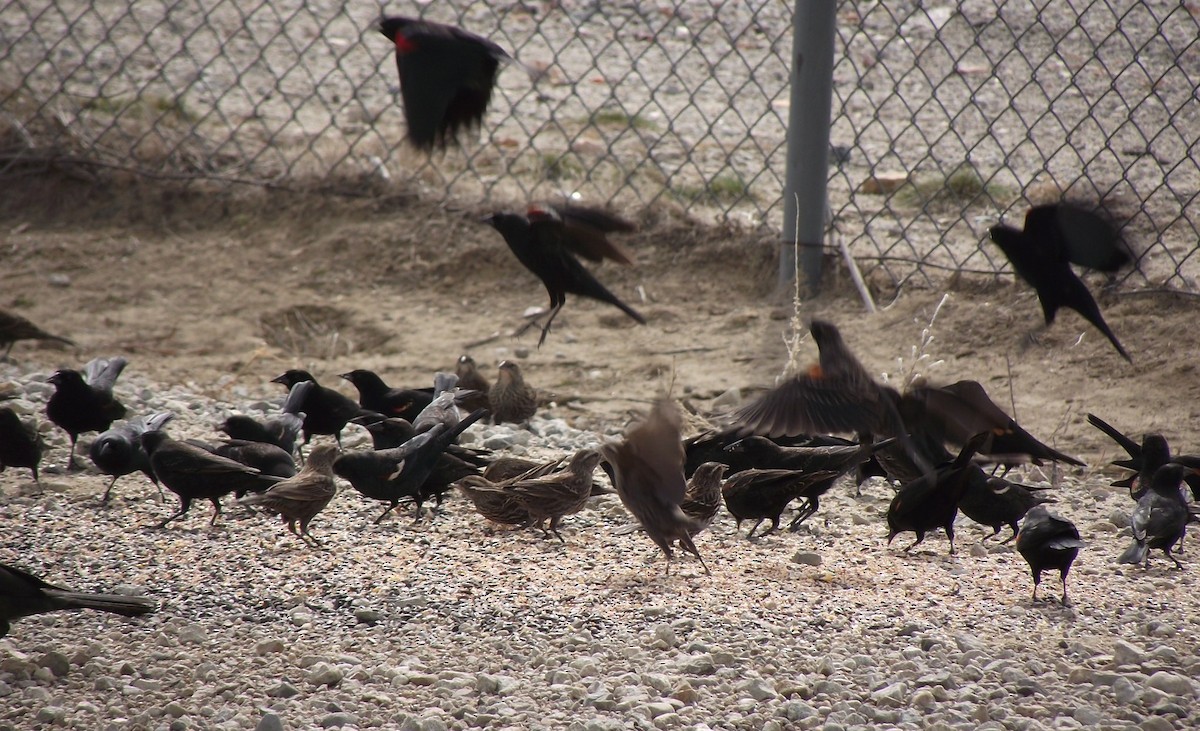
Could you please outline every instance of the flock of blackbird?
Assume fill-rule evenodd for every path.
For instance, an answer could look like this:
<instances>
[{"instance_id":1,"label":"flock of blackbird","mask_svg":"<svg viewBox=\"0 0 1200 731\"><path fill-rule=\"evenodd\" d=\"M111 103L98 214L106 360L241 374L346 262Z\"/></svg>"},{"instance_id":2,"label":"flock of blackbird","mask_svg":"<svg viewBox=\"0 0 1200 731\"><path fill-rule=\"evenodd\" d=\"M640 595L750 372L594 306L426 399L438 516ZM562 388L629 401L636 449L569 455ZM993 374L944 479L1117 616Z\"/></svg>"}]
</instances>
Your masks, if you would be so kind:
<instances>
[{"instance_id":1,"label":"flock of blackbird","mask_svg":"<svg viewBox=\"0 0 1200 731\"><path fill-rule=\"evenodd\" d=\"M69 469L75 469L79 435L99 431L86 450L94 467L112 478L100 500L107 503L118 478L138 472L179 497L179 509L159 522L160 529L185 516L196 499L211 502L215 523L229 494L247 509L279 515L299 541L319 546L309 527L336 494L335 476L385 507L376 524L402 504L412 504L418 521L428 501L438 504L455 486L488 521L561 538L560 522L606 488L594 478L599 466L627 509L666 557L668 572L677 548L696 558L709 573L695 540L724 506L737 522L754 521L748 539L768 520L763 536L779 528L785 508L798 502L791 531L819 512L821 497L845 476L884 476L898 486L886 514L889 542L900 533L916 534L909 550L937 528L944 530L954 553L954 522L959 512L998 533L1008 527L1032 573L1035 599L1043 571L1058 570L1068 604L1066 578L1083 542L1071 521L1047 511L1045 490L1005 479L1014 464L1083 463L1038 441L995 404L978 382L966 380L940 387L919 381L903 393L875 381L850 350L833 324L816 319L809 324L820 362L727 416L718 428L684 440L678 406L662 398L618 440L543 464L459 445L458 436L479 420L524 424L537 412L537 395L514 362L500 362L495 384L489 384L468 355L460 358L453 373L437 373L433 388L393 388L367 369L341 374L360 392L357 402L321 384L307 371L290 370L273 380L289 390L279 414L265 420L232 415L219 427L227 438L219 442L172 439L167 430L173 414L165 412L131 418L113 391L126 359L94 359L81 370L59 369L49 379L56 389L45 405L46 417L70 437ZM513 59L493 42L455 27L404 17L389 17L378 28L394 45L409 141L420 150L444 148L484 118L501 65ZM1062 307L1075 310L1102 332L1122 357L1130 359L1072 265L1112 274L1134 260L1112 219L1100 208L1067 202L1033 207L1020 230L997 224L989 236L1038 295L1048 327ZM522 213L498 212L486 217L522 265L542 281L551 300L539 347L570 293L604 302L644 325L645 319L600 283L579 260L633 265L633 254L608 236L634 230L633 224L605 210L574 204L536 204ZM1137 442L1092 414L1088 419L1130 455L1114 463L1133 473L1113 485L1127 488L1134 502L1131 544L1117 560L1148 564L1150 549L1159 549L1170 559L1195 515L1183 490L1200 500L1200 457L1172 455L1165 437L1152 433ZM14 618L55 610L88 608L135 616L158 607L152 598L79 593L55 587L18 568L0 564L0 637ZM29 468L36 483L44 446L37 426L0 406L0 467ZM17 340L40 339L72 344L17 315L0 311L0 342L6 357ZM342 451L340 434L351 422L370 431L373 450ZM313 436L334 437L310 447Z\"/></svg>"}]
</instances>

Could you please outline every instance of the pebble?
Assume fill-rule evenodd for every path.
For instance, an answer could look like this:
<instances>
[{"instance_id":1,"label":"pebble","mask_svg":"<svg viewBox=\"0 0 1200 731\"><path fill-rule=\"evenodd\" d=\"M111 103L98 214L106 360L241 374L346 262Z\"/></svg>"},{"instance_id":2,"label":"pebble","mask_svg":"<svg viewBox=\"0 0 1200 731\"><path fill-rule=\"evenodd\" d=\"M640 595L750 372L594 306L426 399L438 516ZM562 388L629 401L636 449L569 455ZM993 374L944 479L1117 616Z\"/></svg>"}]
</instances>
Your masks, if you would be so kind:
<instances>
[{"instance_id":1,"label":"pebble","mask_svg":"<svg viewBox=\"0 0 1200 731\"><path fill-rule=\"evenodd\" d=\"M355 726L358 722L358 717L354 714L342 712L335 712L324 716L318 724L323 728L340 728L346 726ZM421 731L432 731L423 727Z\"/></svg>"},{"instance_id":2,"label":"pebble","mask_svg":"<svg viewBox=\"0 0 1200 731\"><path fill-rule=\"evenodd\" d=\"M335 686L343 680L344 674L342 670L325 662L318 662L310 668L307 679L310 684L316 685Z\"/></svg>"},{"instance_id":3,"label":"pebble","mask_svg":"<svg viewBox=\"0 0 1200 731\"><path fill-rule=\"evenodd\" d=\"M260 719L255 727L255 731L284 731L284 725L280 717L273 713L266 713Z\"/></svg>"},{"instance_id":4,"label":"pebble","mask_svg":"<svg viewBox=\"0 0 1200 731\"><path fill-rule=\"evenodd\" d=\"M807 551L798 551L792 555L792 561L798 564L812 566L819 566L822 562L822 556L818 553Z\"/></svg>"},{"instance_id":5,"label":"pebble","mask_svg":"<svg viewBox=\"0 0 1200 731\"><path fill-rule=\"evenodd\" d=\"M1145 682L1146 687L1155 689L1171 695L1190 699L1195 696L1195 685L1191 679L1174 673L1163 671L1158 671L1151 675Z\"/></svg>"}]
</instances>

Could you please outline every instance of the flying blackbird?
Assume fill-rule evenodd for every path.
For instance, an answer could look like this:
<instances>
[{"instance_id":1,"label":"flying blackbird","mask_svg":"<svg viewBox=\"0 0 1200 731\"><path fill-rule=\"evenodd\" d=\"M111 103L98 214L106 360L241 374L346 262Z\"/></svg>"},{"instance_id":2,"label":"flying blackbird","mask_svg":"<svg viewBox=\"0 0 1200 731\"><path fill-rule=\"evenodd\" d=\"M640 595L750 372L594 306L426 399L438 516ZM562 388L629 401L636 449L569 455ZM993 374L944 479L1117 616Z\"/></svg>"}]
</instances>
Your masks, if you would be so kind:
<instances>
[{"instance_id":1,"label":"flying blackbird","mask_svg":"<svg viewBox=\"0 0 1200 731\"><path fill-rule=\"evenodd\" d=\"M413 500L417 506L416 516L419 521L423 502L427 496L421 488L434 472L442 455L459 434L484 415L486 411L478 410L465 417L454 429L447 429L441 424L434 425L430 430L415 436L399 447L388 449L342 453L334 462L333 469L335 474L349 481L354 488L366 497L388 503L387 509L373 522L378 523L404 500Z\"/></svg>"},{"instance_id":2,"label":"flying blackbird","mask_svg":"<svg viewBox=\"0 0 1200 731\"><path fill-rule=\"evenodd\" d=\"M1113 461L1111 464L1133 470L1135 474L1110 483L1116 487L1124 487L1128 489L1132 498L1137 502L1148 490L1154 474L1160 467L1172 461L1177 461L1193 469L1200 468L1200 457L1192 456L1172 456L1168 441L1160 434L1145 434L1140 445L1132 439L1090 412L1087 416L1088 422L1107 435L1126 451L1130 459ZM1184 476L1184 481L1189 485L1195 500L1200 500L1200 475L1188 470Z\"/></svg>"},{"instance_id":3,"label":"flying blackbird","mask_svg":"<svg viewBox=\"0 0 1200 731\"><path fill-rule=\"evenodd\" d=\"M316 387L306 393L298 408L305 414L302 429L304 436L303 444L308 445L313 435L333 435L340 448L341 442L341 432L350 420L361 413L362 409L351 399L333 389L321 386L309 372L298 369L291 369L271 380L292 389L299 382L312 382Z\"/></svg>"},{"instance_id":4,"label":"flying blackbird","mask_svg":"<svg viewBox=\"0 0 1200 731\"><path fill-rule=\"evenodd\" d=\"M742 520L753 519L757 521L747 534L747 539L753 538L754 533L764 520L771 520L771 527L761 535L766 535L778 529L781 515L788 504L797 498L804 497L809 489L836 477L838 473L831 470L803 471L797 470L747 469L730 476L722 488L722 493L727 510L733 515L740 530Z\"/></svg>"},{"instance_id":5,"label":"flying blackbird","mask_svg":"<svg viewBox=\"0 0 1200 731\"><path fill-rule=\"evenodd\" d=\"M115 382L127 363L126 359L118 357L111 359L96 358L85 365L83 372L69 369L60 369L49 377L49 382L55 385L56 390L46 404L46 414L51 421L69 434L71 444L68 469L73 470L78 469L74 456L78 436L83 432L108 430L113 422L124 417L127 409L113 396L112 390Z\"/></svg>"},{"instance_id":6,"label":"flying blackbird","mask_svg":"<svg viewBox=\"0 0 1200 731\"><path fill-rule=\"evenodd\" d=\"M1131 358L1104 320L1097 303L1083 282L1070 267L1072 263L1104 271L1116 271L1129 257L1115 246L1116 234L1111 231L1094 236L1095 230L1104 228L1104 223L1099 218L1089 222L1095 225L1081 224L1081 217L1087 213L1067 204L1034 207L1026 215L1024 232L1002 224L990 228L990 238L1008 258L1017 274L1035 289L1043 310L1045 325L1051 326L1059 309L1064 307L1075 310L1105 335L1122 357L1132 363Z\"/></svg>"},{"instance_id":7,"label":"flying blackbird","mask_svg":"<svg viewBox=\"0 0 1200 731\"><path fill-rule=\"evenodd\" d=\"M456 484L460 491L471 500L477 512L486 519L499 524L519 526L530 524L530 514L515 497L508 495L504 489L506 483L514 480L493 482L485 477L476 475L464 478Z\"/></svg>"},{"instance_id":8,"label":"flying blackbird","mask_svg":"<svg viewBox=\"0 0 1200 731\"><path fill-rule=\"evenodd\" d=\"M239 499L239 503L248 506L259 505L271 512L278 513L287 524L288 530L303 541L321 545L308 531L308 526L316 515L327 506L336 494L336 489L332 466L338 455L338 449L332 445L322 444L313 448L301 471L297 474L273 485L263 492L244 496Z\"/></svg>"},{"instance_id":9,"label":"flying blackbird","mask_svg":"<svg viewBox=\"0 0 1200 731\"><path fill-rule=\"evenodd\" d=\"M549 210L561 220L562 242L572 253L589 261L599 263L607 259L628 266L634 264L634 257L626 248L607 238L608 233L628 233L638 230L635 224L600 208L571 203L552 203L545 205L534 206L535 210Z\"/></svg>"},{"instance_id":10,"label":"flying blackbird","mask_svg":"<svg viewBox=\"0 0 1200 731\"><path fill-rule=\"evenodd\" d=\"M221 512L220 497L230 493L260 492L284 478L261 474L258 470L228 458L219 456L195 445L169 438L163 430L143 432L141 439L143 447L150 457L151 466L161 483L181 498L180 510L158 523L159 529L188 512L194 499L208 499L215 508L209 525L213 525Z\"/></svg>"},{"instance_id":11,"label":"flying blackbird","mask_svg":"<svg viewBox=\"0 0 1200 731\"><path fill-rule=\"evenodd\" d=\"M551 533L565 543L558 529L561 519L582 509L591 493L592 475L601 458L600 453L594 450L584 449L575 453L563 470L539 477L519 479L502 488L498 487L493 489L502 491L517 501L531 515L525 526L537 525L548 538ZM548 529L542 525L547 519L549 523Z\"/></svg>"},{"instance_id":12,"label":"flying blackbird","mask_svg":"<svg viewBox=\"0 0 1200 731\"><path fill-rule=\"evenodd\" d=\"M317 386L313 381L302 381L293 385L284 401L281 414L262 421L243 415L234 415L227 418L217 429L232 439L269 443L279 447L290 454L295 453L296 441L302 431L304 415L300 407Z\"/></svg>"},{"instance_id":13,"label":"flying blackbird","mask_svg":"<svg viewBox=\"0 0 1200 731\"><path fill-rule=\"evenodd\" d=\"M488 396L491 386L489 382L479 371L475 361L471 356L464 354L458 358L455 371L458 378L458 386L467 391L475 391L473 395L465 397L460 401L461 408L469 412L479 408L483 408L492 411Z\"/></svg>"},{"instance_id":14,"label":"flying blackbird","mask_svg":"<svg viewBox=\"0 0 1200 731\"><path fill-rule=\"evenodd\" d=\"M390 387L373 371L358 369L339 376L351 382L359 392L359 405L366 410L381 413L388 417L402 418L412 422L431 401L433 397L432 389L403 389Z\"/></svg>"},{"instance_id":15,"label":"flying blackbird","mask_svg":"<svg viewBox=\"0 0 1200 731\"><path fill-rule=\"evenodd\" d=\"M1080 549L1085 546L1075 525L1070 521L1050 512L1043 506L1034 506L1026 515L1016 539L1016 548L1029 565L1034 580L1033 601L1038 601L1037 592L1043 570L1058 569L1063 586L1062 605L1069 606L1066 581L1070 568Z\"/></svg>"},{"instance_id":16,"label":"flying blackbird","mask_svg":"<svg viewBox=\"0 0 1200 731\"><path fill-rule=\"evenodd\" d=\"M802 523L818 511L820 497L830 490L838 478L852 470L884 448L895 442L895 438L861 445L845 446L819 446L781 447L769 439L752 435L726 447L726 451L744 456L753 468L804 471L830 471L833 475L818 483L811 484L804 492L805 503L789 525L789 530L796 531Z\"/></svg>"},{"instance_id":17,"label":"flying blackbird","mask_svg":"<svg viewBox=\"0 0 1200 731\"><path fill-rule=\"evenodd\" d=\"M700 465L688 481L684 498L680 504L681 509L693 522L691 535L695 535L707 528L712 523L720 509L722 501L722 478L728 467L720 462L709 462Z\"/></svg>"},{"instance_id":18,"label":"flying blackbird","mask_svg":"<svg viewBox=\"0 0 1200 731\"><path fill-rule=\"evenodd\" d=\"M988 477L976 464L967 468L967 488L958 505L960 511L972 521L992 528L994 532L983 540L997 536L1005 525L1012 527L1013 534L1001 543L1007 543L1018 535L1018 523L1029 510L1038 505L1054 501L1040 493L1047 488L1028 486L1014 483L1000 477Z\"/></svg>"},{"instance_id":19,"label":"flying blackbird","mask_svg":"<svg viewBox=\"0 0 1200 731\"><path fill-rule=\"evenodd\" d=\"M1191 515L1180 489L1186 467L1176 463L1170 463L1161 467L1155 472L1148 489L1139 499L1135 510L1131 517L1132 544L1119 556L1118 563L1136 564L1143 563L1148 567L1149 561L1149 549L1159 549L1181 569L1182 565L1171 553L1171 549L1183 539Z\"/></svg>"},{"instance_id":20,"label":"flying blackbird","mask_svg":"<svg viewBox=\"0 0 1200 731\"><path fill-rule=\"evenodd\" d=\"M54 586L25 571L6 564L0 564L0 638L8 634L11 620L33 615L63 610L94 609L126 616L136 616L155 611L158 605L153 598L133 596L81 593Z\"/></svg>"},{"instance_id":21,"label":"flying blackbird","mask_svg":"<svg viewBox=\"0 0 1200 731\"><path fill-rule=\"evenodd\" d=\"M668 574L673 556L672 544L678 542L681 548L699 559L706 574L710 573L691 538L702 526L684 513L680 506L686 496L687 484L683 469L684 455L681 434L681 416L674 403L666 399L659 399L644 419L628 426L623 441L601 445L600 453L614 470L614 486L622 502L652 540L666 554Z\"/></svg>"},{"instance_id":22,"label":"flying blackbird","mask_svg":"<svg viewBox=\"0 0 1200 731\"><path fill-rule=\"evenodd\" d=\"M64 337L53 335L46 332L24 317L5 310L0 310L0 346L4 346L4 353L0 357L0 361L7 360L14 342L21 340L44 340L55 341L70 346L75 346L74 342Z\"/></svg>"},{"instance_id":23,"label":"flying blackbird","mask_svg":"<svg viewBox=\"0 0 1200 731\"><path fill-rule=\"evenodd\" d=\"M569 234L560 215L552 209L534 206L529 209L527 216L508 213L496 213L484 219L499 231L519 262L541 280L549 295L551 310L538 342L539 347L544 341L554 319L565 303L567 293L593 299L616 306L641 325L646 323L642 316L615 296L587 271L573 254L567 240Z\"/></svg>"},{"instance_id":24,"label":"flying blackbird","mask_svg":"<svg viewBox=\"0 0 1200 731\"><path fill-rule=\"evenodd\" d=\"M90 445L89 458L102 473L113 477L102 496L102 503L107 505L113 486L120 477L140 471L157 487L161 503L165 499L159 482L152 469L149 457L142 445L141 435L149 431L161 430L174 416L171 412L159 412L146 417L138 417L121 423L99 435Z\"/></svg>"},{"instance_id":25,"label":"flying blackbird","mask_svg":"<svg viewBox=\"0 0 1200 731\"><path fill-rule=\"evenodd\" d=\"M954 536L953 525L958 512L958 505L968 486L972 458L976 450L988 437L988 433L980 433L969 441L952 462L942 464L935 471L901 486L888 508L887 515L889 544L900 532L913 531L918 536L915 542L904 549L906 553L923 541L926 533L940 527L945 530L950 544L950 554L954 553Z\"/></svg>"},{"instance_id":26,"label":"flying blackbird","mask_svg":"<svg viewBox=\"0 0 1200 731\"><path fill-rule=\"evenodd\" d=\"M10 408L0 408L0 472L9 467L30 469L35 483L40 484L38 469L45 446L41 436L35 425L26 423Z\"/></svg>"},{"instance_id":27,"label":"flying blackbird","mask_svg":"<svg viewBox=\"0 0 1200 731\"><path fill-rule=\"evenodd\" d=\"M902 397L905 402L914 401L919 402L920 428L930 431L939 439L960 447L976 434L987 431L991 434L977 452L981 455L987 455L1006 465L1018 463L1025 459L1039 465L1045 460L1065 462L1077 466L1085 466L1083 462L1054 449L1036 439L992 401L981 384L971 380L964 380L938 387L923 383L914 386ZM905 422L912 432L917 427L906 419ZM907 416L906 407L901 406L902 416Z\"/></svg>"},{"instance_id":28,"label":"flying blackbird","mask_svg":"<svg viewBox=\"0 0 1200 731\"><path fill-rule=\"evenodd\" d=\"M537 393L535 389L526 384L519 366L514 362L505 360L498 365L497 379L489 392L489 401L493 409L492 416L494 424L511 423L519 424L527 422L537 411Z\"/></svg>"},{"instance_id":29,"label":"flying blackbird","mask_svg":"<svg viewBox=\"0 0 1200 731\"><path fill-rule=\"evenodd\" d=\"M905 425L896 406L899 396L895 390L878 384L849 350L836 326L824 321L814 319L808 327L819 350L819 363L798 374L732 414L732 420L742 435L755 434L771 437L787 435L839 432L849 432L899 438L912 461L925 474L931 467L929 460L919 453L907 435Z\"/></svg>"},{"instance_id":30,"label":"flying blackbird","mask_svg":"<svg viewBox=\"0 0 1200 731\"><path fill-rule=\"evenodd\" d=\"M420 150L442 149L456 141L459 130L479 127L490 102L501 62L512 61L511 57L496 44L482 37L456 27L408 17L384 17L379 26L380 32L394 44L409 141Z\"/></svg>"}]
</instances>

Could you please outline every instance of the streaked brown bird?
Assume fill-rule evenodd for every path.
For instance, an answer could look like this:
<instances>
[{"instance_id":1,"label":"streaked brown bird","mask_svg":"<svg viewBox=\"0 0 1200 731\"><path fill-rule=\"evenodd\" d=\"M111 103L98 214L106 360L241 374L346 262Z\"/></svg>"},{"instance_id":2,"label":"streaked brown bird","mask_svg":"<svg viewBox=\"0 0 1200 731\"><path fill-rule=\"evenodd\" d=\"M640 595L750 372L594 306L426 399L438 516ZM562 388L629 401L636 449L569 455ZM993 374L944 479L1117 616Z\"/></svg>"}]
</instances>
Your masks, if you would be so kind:
<instances>
[{"instance_id":1,"label":"streaked brown bird","mask_svg":"<svg viewBox=\"0 0 1200 731\"><path fill-rule=\"evenodd\" d=\"M600 452L584 448L573 455L565 469L543 476L516 480L506 487L493 489L501 491L515 499L530 515L527 526L537 525L546 537L553 535L565 543L558 529L563 517L577 512L583 508L591 494L591 489L593 473L601 458ZM542 525L548 520L548 528Z\"/></svg>"},{"instance_id":2,"label":"streaked brown bird","mask_svg":"<svg viewBox=\"0 0 1200 731\"><path fill-rule=\"evenodd\" d=\"M692 537L711 525L719 511L722 503L722 479L729 466L719 462L708 462L699 466L688 481L684 498L680 505L681 510L694 522L690 529Z\"/></svg>"},{"instance_id":3,"label":"streaked brown bird","mask_svg":"<svg viewBox=\"0 0 1200 731\"><path fill-rule=\"evenodd\" d=\"M525 526L531 524L531 518L529 513L516 498L506 493L503 488L526 473L520 473L513 478L498 482L493 482L482 476L468 476L455 483L461 492L471 500L477 512L486 519L502 525Z\"/></svg>"},{"instance_id":4,"label":"streaked brown bird","mask_svg":"<svg viewBox=\"0 0 1200 731\"><path fill-rule=\"evenodd\" d=\"M544 206L531 206L525 215L506 213L495 213L484 220L501 233L506 243L521 264L541 280L550 299L550 311L539 338L538 347L543 343L557 314L565 304L567 293L590 298L616 307L640 324L645 324L644 318L605 287L578 261L568 240L572 237L560 214L552 208Z\"/></svg>"},{"instance_id":5,"label":"streaked brown bird","mask_svg":"<svg viewBox=\"0 0 1200 731\"><path fill-rule=\"evenodd\" d=\"M482 37L456 27L408 17L384 17L379 26L380 32L393 42L409 141L420 150L443 148L456 141L460 130L479 127L490 102L501 62L511 61L511 57L496 44Z\"/></svg>"},{"instance_id":6,"label":"streaked brown bird","mask_svg":"<svg viewBox=\"0 0 1200 731\"><path fill-rule=\"evenodd\" d=\"M521 424L526 422L536 413L538 404L537 391L525 382L519 365L512 361L504 360L498 366L497 378L488 395L492 408L493 423L498 424L508 423Z\"/></svg>"},{"instance_id":7,"label":"streaked brown bird","mask_svg":"<svg viewBox=\"0 0 1200 731\"><path fill-rule=\"evenodd\" d=\"M900 487L890 504L886 515L889 531L887 539L889 544L900 532L913 531L918 538L903 550L907 552L924 540L926 533L940 527L945 530L949 542L951 555L955 552L953 525L958 512L958 505L967 488L971 468L975 467L971 461L977 448L987 440L988 433L980 433L968 442L953 461L940 466L933 472L924 475Z\"/></svg>"},{"instance_id":8,"label":"streaked brown bird","mask_svg":"<svg viewBox=\"0 0 1200 731\"><path fill-rule=\"evenodd\" d=\"M480 408L487 409L490 413L492 409L488 395L491 388L491 384L478 369L476 362L470 355L464 354L457 360L455 372L458 377L458 387L465 390L477 392L473 395L465 397L460 401L461 408L469 412Z\"/></svg>"},{"instance_id":9,"label":"streaked brown bird","mask_svg":"<svg viewBox=\"0 0 1200 731\"><path fill-rule=\"evenodd\" d=\"M628 426L622 441L600 446L601 455L613 468L614 486L622 502L652 540L666 554L668 574L673 556L672 544L678 542L682 549L699 559L706 574L710 573L691 537L702 528L682 511L680 506L686 496L687 484L684 474L684 451L681 435L681 416L674 402L659 398L644 419Z\"/></svg>"},{"instance_id":10,"label":"streaked brown bird","mask_svg":"<svg viewBox=\"0 0 1200 731\"><path fill-rule=\"evenodd\" d=\"M45 331L26 318L6 310L0 310L0 345L5 349L0 357L0 361L6 361L14 343L20 340L36 340L57 342L70 346L75 346L74 342L64 337L54 335Z\"/></svg>"},{"instance_id":11,"label":"streaked brown bird","mask_svg":"<svg viewBox=\"0 0 1200 731\"><path fill-rule=\"evenodd\" d=\"M928 459L918 452L907 435L907 430L896 405L900 396L894 389L877 383L848 348L836 326L826 321L813 320L808 327L819 350L819 363L794 376L749 404L733 412L731 419L742 435L754 434L770 437L831 433L856 433L898 438L915 464L925 473L931 469Z\"/></svg>"},{"instance_id":12,"label":"streaked brown bird","mask_svg":"<svg viewBox=\"0 0 1200 731\"><path fill-rule=\"evenodd\" d=\"M245 496L239 499L240 505L260 505L267 510L279 514L291 533L305 542L319 547L320 543L309 531L310 523L330 502L337 493L332 466L340 451L334 445L322 444L313 448L302 470L294 476L277 483L264 492Z\"/></svg>"},{"instance_id":13,"label":"streaked brown bird","mask_svg":"<svg viewBox=\"0 0 1200 731\"><path fill-rule=\"evenodd\" d=\"M1071 521L1049 512L1044 506L1034 506L1025 516L1016 539L1017 550L1030 567L1034 585L1032 600L1038 602L1037 592L1042 573L1047 570L1058 569L1063 587L1062 605L1068 606L1067 577L1072 564L1081 548L1086 545L1080 538L1079 531Z\"/></svg>"},{"instance_id":14,"label":"streaked brown bird","mask_svg":"<svg viewBox=\"0 0 1200 731\"><path fill-rule=\"evenodd\" d=\"M759 537L767 535L778 529L782 513L789 503L804 496L807 490L837 476L837 472L829 470L812 471L767 469L747 469L730 476L722 487L722 494L727 510L734 516L739 530L743 520L755 519L756 523L747 534L747 539L752 539L756 530L764 520L771 520L771 526Z\"/></svg>"},{"instance_id":15,"label":"streaked brown bird","mask_svg":"<svg viewBox=\"0 0 1200 731\"><path fill-rule=\"evenodd\" d=\"M33 615L63 610L93 609L131 617L155 611L158 607L158 601L147 597L77 592L52 585L28 572L6 564L0 564L0 637L5 637L11 628L11 620Z\"/></svg>"}]
</instances>

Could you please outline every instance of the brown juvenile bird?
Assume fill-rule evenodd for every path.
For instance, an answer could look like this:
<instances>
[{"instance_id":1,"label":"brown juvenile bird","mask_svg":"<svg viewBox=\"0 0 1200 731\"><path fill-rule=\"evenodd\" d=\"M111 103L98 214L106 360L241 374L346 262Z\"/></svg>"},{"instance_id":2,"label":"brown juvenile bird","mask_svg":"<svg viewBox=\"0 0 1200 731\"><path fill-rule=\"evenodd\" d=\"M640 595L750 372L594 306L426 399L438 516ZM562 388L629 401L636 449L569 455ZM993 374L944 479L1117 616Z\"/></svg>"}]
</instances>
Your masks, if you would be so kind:
<instances>
[{"instance_id":1,"label":"brown juvenile bird","mask_svg":"<svg viewBox=\"0 0 1200 731\"><path fill-rule=\"evenodd\" d=\"M409 141L420 150L443 148L456 141L459 130L479 127L490 102L501 62L512 61L511 57L496 44L482 37L456 27L408 17L384 17L379 26L380 32L394 44Z\"/></svg>"},{"instance_id":2,"label":"brown juvenile bird","mask_svg":"<svg viewBox=\"0 0 1200 731\"><path fill-rule=\"evenodd\" d=\"M42 437L34 424L24 422L11 408L0 408L0 473L9 467L30 469L35 483L40 484L39 473L39 466L45 446Z\"/></svg>"},{"instance_id":3,"label":"brown juvenile bird","mask_svg":"<svg viewBox=\"0 0 1200 731\"><path fill-rule=\"evenodd\" d=\"M94 609L126 616L136 616L155 611L159 605L156 600L145 597L77 592L51 585L28 572L6 564L0 564L0 638L9 633L11 620L33 615L63 610Z\"/></svg>"},{"instance_id":4,"label":"brown juvenile bird","mask_svg":"<svg viewBox=\"0 0 1200 731\"><path fill-rule=\"evenodd\" d=\"M584 449L573 454L566 468L561 471L539 477L520 479L503 488L497 487L491 489L502 492L516 500L530 515L526 526L538 525L546 537L552 534L565 543L558 529L561 519L582 509L591 493L592 475L602 456L594 450ZM548 529L541 525L549 519Z\"/></svg>"},{"instance_id":5,"label":"brown juvenile bird","mask_svg":"<svg viewBox=\"0 0 1200 731\"><path fill-rule=\"evenodd\" d=\"M303 468L298 474L274 485L264 492L241 497L238 502L244 505L261 505L269 511L278 513L287 524L288 530L303 541L319 546L319 542L307 530L314 517L326 507L336 494L336 488L332 466L340 451L334 445L322 444L313 448Z\"/></svg>"},{"instance_id":6,"label":"brown juvenile bird","mask_svg":"<svg viewBox=\"0 0 1200 731\"><path fill-rule=\"evenodd\" d=\"M781 515L788 504L794 500L805 496L808 490L836 477L839 473L832 470L820 470L814 471L767 469L747 469L733 475L727 479L722 489L722 493L727 510L733 515L739 529L742 521L748 519L758 520L747 535L747 539L752 539L756 530L764 520L771 520L771 527L761 535L766 535L778 529Z\"/></svg>"},{"instance_id":7,"label":"brown juvenile bird","mask_svg":"<svg viewBox=\"0 0 1200 731\"><path fill-rule=\"evenodd\" d=\"M490 401L488 395L492 385L479 371L475 360L469 355L464 354L457 360L455 373L458 377L458 387L466 391L475 391L474 395L464 397L460 402L461 407L468 412L481 408L491 411Z\"/></svg>"},{"instance_id":8,"label":"brown juvenile bird","mask_svg":"<svg viewBox=\"0 0 1200 731\"><path fill-rule=\"evenodd\" d=\"M464 495L470 499L480 515L493 522L504 525L522 526L531 524L530 514L516 498L506 493L503 488L522 476L523 472L514 479L498 482L494 482L482 476L467 476L455 484Z\"/></svg>"},{"instance_id":9,"label":"brown juvenile bird","mask_svg":"<svg viewBox=\"0 0 1200 731\"><path fill-rule=\"evenodd\" d=\"M70 346L75 346L74 342L64 337L51 334L43 330L29 320L17 314L4 310L0 310L0 346L4 347L3 355L0 355L0 361L7 360L14 342L21 340L31 340L54 341Z\"/></svg>"},{"instance_id":10,"label":"brown juvenile bird","mask_svg":"<svg viewBox=\"0 0 1200 731\"><path fill-rule=\"evenodd\" d=\"M496 383L491 387L488 395L492 408L492 418L494 424L510 423L521 424L527 422L537 411L537 393L535 389L526 384L519 366L514 362L505 360L499 364Z\"/></svg>"},{"instance_id":11,"label":"brown juvenile bird","mask_svg":"<svg viewBox=\"0 0 1200 731\"><path fill-rule=\"evenodd\" d=\"M666 554L668 574L673 555L672 546L677 540L682 549L699 559L706 574L710 572L690 537L702 528L684 513L680 506L686 495L687 484L683 469L685 456L681 436L681 416L674 403L666 399L658 399L644 420L634 423L627 428L623 441L600 446L601 455L613 468L614 486L622 502L652 540Z\"/></svg>"},{"instance_id":12,"label":"brown juvenile bird","mask_svg":"<svg viewBox=\"0 0 1200 731\"><path fill-rule=\"evenodd\" d=\"M722 501L722 478L729 466L719 462L708 462L699 466L688 481L684 498L680 505L681 511L694 521L690 535L694 536L708 527L712 523L720 509Z\"/></svg>"},{"instance_id":13,"label":"brown juvenile bird","mask_svg":"<svg viewBox=\"0 0 1200 731\"><path fill-rule=\"evenodd\" d=\"M1069 607L1066 581L1070 568L1080 549L1086 545L1080 538L1079 531L1072 522L1050 512L1043 506L1035 506L1028 511L1021 525L1015 544L1018 551L1029 565L1034 580L1033 601L1038 602L1037 592L1042 572L1056 568L1059 572L1063 587L1062 604Z\"/></svg>"},{"instance_id":14,"label":"brown juvenile bird","mask_svg":"<svg viewBox=\"0 0 1200 731\"><path fill-rule=\"evenodd\" d=\"M835 325L821 320L813 320L808 328L819 349L819 363L798 374L732 414L732 421L742 435L755 434L770 437L846 432L898 438L913 462L925 473L932 469L928 459L917 451L908 436L908 432L896 406L900 396L894 389L878 384L849 350Z\"/></svg>"}]
</instances>

